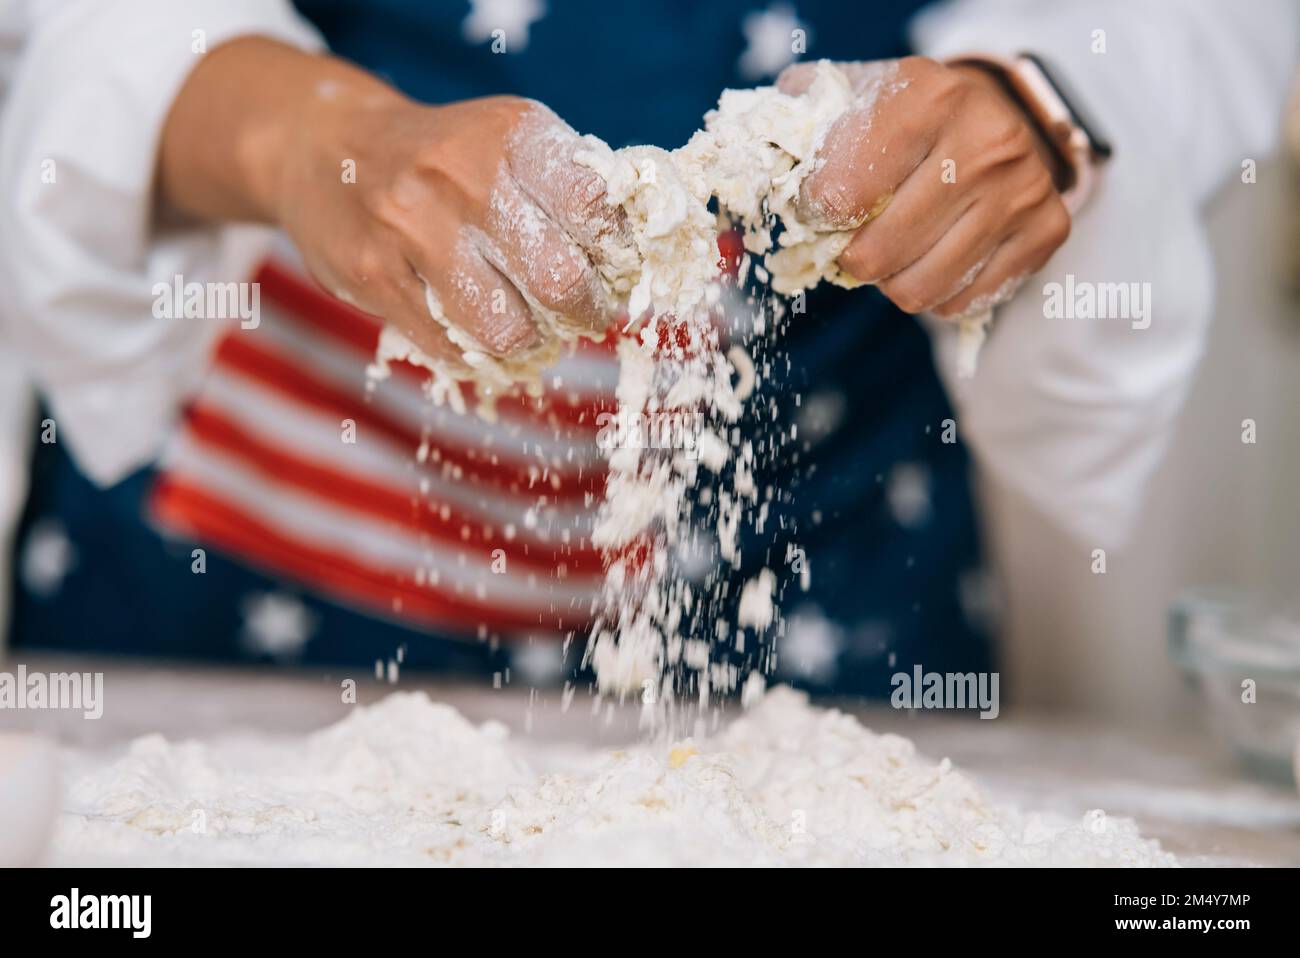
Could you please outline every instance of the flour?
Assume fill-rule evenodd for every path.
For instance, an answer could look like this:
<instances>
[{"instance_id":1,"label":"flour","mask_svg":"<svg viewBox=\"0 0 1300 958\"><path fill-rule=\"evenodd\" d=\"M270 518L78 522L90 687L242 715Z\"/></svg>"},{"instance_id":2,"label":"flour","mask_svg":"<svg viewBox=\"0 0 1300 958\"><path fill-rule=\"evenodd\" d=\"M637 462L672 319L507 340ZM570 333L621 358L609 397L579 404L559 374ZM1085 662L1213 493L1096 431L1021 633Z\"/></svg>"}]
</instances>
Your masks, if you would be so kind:
<instances>
[{"instance_id":1,"label":"flour","mask_svg":"<svg viewBox=\"0 0 1300 958\"><path fill-rule=\"evenodd\" d=\"M650 310L655 315L673 314L687 317L705 303L710 288L718 277L715 218L707 210L708 193L702 182L685 183L673 155L654 147L631 147L615 152L595 136L585 137L587 148L575 154L575 162L588 166L605 180L607 202L624 210L629 228L627 238L608 233L600 247L597 267L612 302L625 304L630 322L636 323Z\"/></svg>"},{"instance_id":2,"label":"flour","mask_svg":"<svg viewBox=\"0 0 1300 958\"><path fill-rule=\"evenodd\" d=\"M423 693L398 693L304 739L170 742L157 735L137 739L116 762L70 752L64 767L71 789L54 840L53 863L72 864L537 865L1172 865L1175 859L1139 835L1132 822L1092 813L1081 820L1023 814L991 803L977 785L946 762L930 763L900 736L873 734L848 714L812 707L802 694L780 688L754 696L746 713L712 737L641 744L621 750L568 749L551 753L546 772L535 767L543 749L513 740L498 722L475 726L450 707L433 703Z\"/></svg>"},{"instance_id":3,"label":"flour","mask_svg":"<svg viewBox=\"0 0 1300 958\"><path fill-rule=\"evenodd\" d=\"M706 116L705 125L686 145L670 153L650 146L613 151L596 137L586 137L589 149L575 155L575 161L593 168L607 183L607 201L625 210L632 248L609 235L600 259L612 266L603 272L614 301L628 301L628 315L636 320L652 305L656 314L670 312L682 316L704 301L707 287L717 280L716 224L706 205L716 198L721 220L741 226L746 250L762 257L773 289L785 295L808 289L825 280L849 287L861 284L840 271L835 262L851 238L853 232L824 229L803 220L798 204L802 183L813 170L816 153L831 125L860 100L843 71L829 62L821 62L807 91L795 97L772 87L724 91L717 107ZM778 220L782 229L778 240L773 237Z\"/></svg>"},{"instance_id":4,"label":"flour","mask_svg":"<svg viewBox=\"0 0 1300 958\"><path fill-rule=\"evenodd\" d=\"M461 381L474 381L479 402L477 412L490 420L494 415L494 401L499 396L521 387L527 395L538 396L543 392L542 373L559 359L562 353L562 340L554 336L544 339L541 346L516 359L505 359L494 356L469 335L450 322L432 288L425 283L426 307L431 318L446 331L449 340L460 349L464 368L453 367L427 354L393 326L382 328L374 362L367 369L367 381L372 385L390 378L392 362L407 362L431 372L427 393L437 405L446 404L460 415L466 411L463 396L457 384Z\"/></svg>"},{"instance_id":5,"label":"flour","mask_svg":"<svg viewBox=\"0 0 1300 958\"><path fill-rule=\"evenodd\" d=\"M613 151L595 137L586 137L590 149L574 158L602 175L608 184L608 199L626 211L639 258L626 248L603 248L603 260L619 265L606 279L615 302L627 301L629 317L638 318L652 305L656 316L670 311L680 315L701 303L717 272L708 268L716 256L704 204L716 198L722 221L742 227L745 249L764 258L761 269L775 291L790 296L826 281L849 289L863 284L839 269L837 262L856 230L830 230L806 219L799 204L803 182L816 168L816 154L831 126L849 110L867 108L882 90L898 82L896 67L884 64L870 83L855 91L844 71L827 60L816 64L811 84L800 95L787 95L774 86L724 91L717 108L706 115L705 126L683 147L670 153L649 146ZM962 318L958 332L958 371L963 377L972 375L992 306L1010 297L1005 286ZM774 228L779 221L781 232L774 241Z\"/></svg>"},{"instance_id":6,"label":"flour","mask_svg":"<svg viewBox=\"0 0 1300 958\"><path fill-rule=\"evenodd\" d=\"M432 400L439 405L446 404L458 414L464 414L466 410L463 395L457 386L455 377L450 374L444 364L437 362L413 344L407 337L391 326L385 326L381 332L374 361L367 369L367 381L372 386L391 377L391 363L396 362L407 362L428 371L432 375L426 390Z\"/></svg>"},{"instance_id":7,"label":"flour","mask_svg":"<svg viewBox=\"0 0 1300 958\"><path fill-rule=\"evenodd\" d=\"M790 96L773 87L725 91L701 130L676 152L641 146L615 151L591 136L574 160L595 170L607 182L607 200L625 213L626 234L606 236L598 257L609 297L626 302L631 325L645 321L638 338L620 345L619 415L626 418L685 408L700 410L705 421L692 458L650 449L620 449L610 455L610 476L594 539L598 547L613 549L601 615L586 654L603 690L622 693L657 683L666 700L693 687L705 701L711 691L732 692L746 669L682 653L703 629L722 637L731 629L708 613L723 597L700 589L673 566L673 547L689 536L696 519L687 493L705 486L720 558L734 567L740 563L739 534L757 494L751 479L753 446L745 457L732 454L733 429L759 378L743 343L724 344L717 331L727 320L717 291L721 277L715 238L720 227L739 226L747 253L764 258L762 268L777 293L793 293L824 280L855 286L834 264L852 234L822 230L801 220L797 200L825 132L857 99L843 71L824 62L804 95ZM774 577L768 572L768 614L756 617L754 592L742 599L741 616L763 631L772 625ZM771 304L757 303L758 329L766 330ZM718 204L717 219L706 211L711 200ZM707 484L696 468L702 464L710 474ZM747 667L761 667L765 660L755 656Z\"/></svg>"},{"instance_id":8,"label":"flour","mask_svg":"<svg viewBox=\"0 0 1300 958\"><path fill-rule=\"evenodd\" d=\"M753 480L755 445L734 428L761 378L747 346L762 345L784 315L784 303L766 298L740 305L754 313L750 342L727 342L723 335L742 282L724 281L716 238L720 228L738 227L747 253L740 276L752 269L779 295L797 294L824 281L847 287L861 285L836 265L853 231L824 227L806 216L800 193L830 127L850 109L867 108L879 93L898 81L895 68L883 65L868 83L855 87L842 69L825 60L815 65L808 88L794 96L774 86L726 91L687 144L671 152L645 145L616 150L588 135L572 160L602 177L607 204L620 213L623 228L600 231L588 250L608 302L626 309L628 334L619 344L618 418L621 423L673 413L699 414L701 427L689 448L607 447L609 475L592 542L609 557L604 594L583 661L595 668L601 689L624 695L653 683L667 700L683 692L731 692L749 670L770 664L758 644L735 638L744 662L694 664L681 655L688 641L707 635L729 636L731 624L719 618L725 586L720 576L700 585L681 573L676 555L700 524L696 504L706 504L705 521L716 533L718 557L729 567L741 566L743 532L760 531L768 504ZM544 345L518 359L498 359L450 323L430 290L429 313L461 350L464 364L487 398L522 381L535 391L560 339L578 334L556 316L542 315ZM449 398L463 370L449 372L391 330L384 335L373 371L383 376L389 359L402 356L436 371L430 395ZM961 374L971 373L987 319L978 315L960 323L958 361ZM776 626L774 609L759 617L753 591L742 602L744 619L761 632ZM764 463L774 462L793 435L763 442ZM528 225L501 223L500 231L528 243ZM775 581L767 589L769 605L777 588Z\"/></svg>"},{"instance_id":9,"label":"flour","mask_svg":"<svg viewBox=\"0 0 1300 958\"><path fill-rule=\"evenodd\" d=\"M851 108L864 108L895 78L896 68L886 65L867 87L855 89L844 71L829 61L819 61L809 88L797 95L784 94L775 86L723 91L717 108L706 116L705 125L685 146L671 152L652 146L634 146L615 151L597 137L588 135L573 160L596 171L605 182L608 202L624 211L630 228L626 236L602 234L594 251L595 266L612 304L625 308L631 326L651 315L687 316L707 301L717 279L716 218L707 211L709 202L716 199L722 223L742 226L745 249L765 259L760 271L776 292L788 295L807 290L825 281L849 288L863 284L838 268L837 261L855 231L827 229L804 219L799 206L800 186L816 168L816 154L832 124ZM542 327L543 345L511 359L498 358L449 320L426 283L429 313L461 350L466 369L454 369L397 341L405 338L395 332L388 344L453 379L471 379L498 390L521 383L534 392L540 388L540 373L556 361L559 343L586 334L530 298L529 305ZM970 370L982 339L986 318L962 322L959 333L960 368ZM497 188L491 197L492 209L502 223L521 219ZM526 239L532 233L525 224L516 223L506 231Z\"/></svg>"},{"instance_id":10,"label":"flour","mask_svg":"<svg viewBox=\"0 0 1300 958\"><path fill-rule=\"evenodd\" d=\"M765 568L755 577L746 582L741 593L737 617L738 625L752 627L756 629L765 629L771 624L774 617L773 596L776 584L775 574L770 570Z\"/></svg>"}]
</instances>

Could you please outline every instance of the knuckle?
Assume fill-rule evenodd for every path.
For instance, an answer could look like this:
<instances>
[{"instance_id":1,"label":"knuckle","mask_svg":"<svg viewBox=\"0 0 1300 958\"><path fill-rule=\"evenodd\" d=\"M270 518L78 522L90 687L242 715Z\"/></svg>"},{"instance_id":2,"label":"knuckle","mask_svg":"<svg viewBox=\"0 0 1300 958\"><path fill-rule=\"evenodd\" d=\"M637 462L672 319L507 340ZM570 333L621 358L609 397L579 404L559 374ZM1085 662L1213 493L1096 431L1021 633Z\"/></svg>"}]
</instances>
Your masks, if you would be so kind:
<instances>
[{"instance_id":1,"label":"knuckle","mask_svg":"<svg viewBox=\"0 0 1300 958\"><path fill-rule=\"evenodd\" d=\"M494 355L506 357L519 353L531 345L536 337L530 317L511 311L502 316L489 316L482 319L475 331L475 337L486 350Z\"/></svg>"},{"instance_id":2,"label":"knuckle","mask_svg":"<svg viewBox=\"0 0 1300 958\"><path fill-rule=\"evenodd\" d=\"M399 182L366 192L364 202L367 210L374 219L385 226L404 232L411 215L411 205L406 198L406 191Z\"/></svg>"},{"instance_id":3,"label":"knuckle","mask_svg":"<svg viewBox=\"0 0 1300 958\"><path fill-rule=\"evenodd\" d=\"M558 115L551 108L541 101L532 98L510 95L503 95L502 99L509 103L513 108L526 112L540 119L559 121Z\"/></svg>"},{"instance_id":4,"label":"knuckle","mask_svg":"<svg viewBox=\"0 0 1300 958\"><path fill-rule=\"evenodd\" d=\"M1025 192L1035 201L1035 205L1040 205L1052 202L1057 195L1056 189L1050 173L1043 164L1037 163L1029 186Z\"/></svg>"},{"instance_id":5,"label":"knuckle","mask_svg":"<svg viewBox=\"0 0 1300 958\"><path fill-rule=\"evenodd\" d=\"M964 102L974 91L973 81L965 73L927 57L913 56L900 60L900 73L921 98L921 106L937 116L949 116L961 109Z\"/></svg>"},{"instance_id":6,"label":"knuckle","mask_svg":"<svg viewBox=\"0 0 1300 958\"><path fill-rule=\"evenodd\" d=\"M571 215L578 223L599 222L609 218L610 211L606 199L606 186L600 176L593 171L574 166L575 171L566 189L565 206Z\"/></svg>"},{"instance_id":7,"label":"knuckle","mask_svg":"<svg viewBox=\"0 0 1300 958\"><path fill-rule=\"evenodd\" d=\"M569 312L586 305L592 298L594 275L588 266L569 256L558 256L547 268L534 293L545 306L563 313Z\"/></svg>"},{"instance_id":8,"label":"knuckle","mask_svg":"<svg viewBox=\"0 0 1300 958\"><path fill-rule=\"evenodd\" d=\"M533 99L514 96L501 97L506 102L504 107L511 123L515 128L534 135L540 135L554 129L568 129L568 125L549 107L543 103ZM522 145L525 141L516 141L516 145Z\"/></svg>"},{"instance_id":9,"label":"knuckle","mask_svg":"<svg viewBox=\"0 0 1300 958\"><path fill-rule=\"evenodd\" d=\"M839 259L838 263L841 269L860 281L871 282L890 275L894 270L889 262L889 258L876 244L860 239L852 242Z\"/></svg>"},{"instance_id":10,"label":"knuckle","mask_svg":"<svg viewBox=\"0 0 1300 958\"><path fill-rule=\"evenodd\" d=\"M354 282L359 285L379 288L386 278L386 257L374 245L366 244L361 247L352 257L349 264L348 272Z\"/></svg>"},{"instance_id":11,"label":"knuckle","mask_svg":"<svg viewBox=\"0 0 1300 958\"><path fill-rule=\"evenodd\" d=\"M792 95L796 95L803 92L810 83L814 70L814 66L806 62L798 62L784 68L778 76L777 85L782 92Z\"/></svg>"},{"instance_id":12,"label":"knuckle","mask_svg":"<svg viewBox=\"0 0 1300 958\"><path fill-rule=\"evenodd\" d=\"M1024 186L1014 189L1005 206L1009 219L1018 220L1052 202L1056 194L1056 190L1050 175L1041 164L1035 164L1033 171Z\"/></svg>"},{"instance_id":13,"label":"knuckle","mask_svg":"<svg viewBox=\"0 0 1300 958\"><path fill-rule=\"evenodd\" d=\"M996 155L1008 159L1035 154L1033 134L1025 122L1018 117L1006 112L990 124L987 135L987 149Z\"/></svg>"},{"instance_id":14,"label":"knuckle","mask_svg":"<svg viewBox=\"0 0 1300 958\"><path fill-rule=\"evenodd\" d=\"M843 229L854 226L864 218L866 212L862 202L854 193L849 184L840 178L816 177L809 182L807 193L807 202L816 217L831 226Z\"/></svg>"},{"instance_id":15,"label":"knuckle","mask_svg":"<svg viewBox=\"0 0 1300 958\"><path fill-rule=\"evenodd\" d=\"M481 128L484 132L492 130L492 137L504 143L508 154L516 151L531 140L534 135L560 121L550 109L539 101L512 95L497 95L485 99L488 108L487 121Z\"/></svg>"},{"instance_id":16,"label":"knuckle","mask_svg":"<svg viewBox=\"0 0 1300 958\"><path fill-rule=\"evenodd\" d=\"M940 111L946 115L959 108L963 102L972 92L972 81L958 71L940 67L941 72L928 77L927 89L929 96L929 105L932 110Z\"/></svg>"},{"instance_id":17,"label":"knuckle","mask_svg":"<svg viewBox=\"0 0 1300 958\"><path fill-rule=\"evenodd\" d=\"M509 117L536 116L540 118L552 115L550 109L539 101L524 97L508 94L500 94L485 98L484 102L493 109Z\"/></svg>"},{"instance_id":18,"label":"knuckle","mask_svg":"<svg viewBox=\"0 0 1300 958\"><path fill-rule=\"evenodd\" d=\"M918 55L911 55L898 59L898 72L906 78L911 79L940 76L944 76L951 72L934 58Z\"/></svg>"},{"instance_id":19,"label":"knuckle","mask_svg":"<svg viewBox=\"0 0 1300 958\"><path fill-rule=\"evenodd\" d=\"M1072 219L1063 202L1057 198L1048 207L1046 228L1050 249L1054 251L1062 246L1069 238L1072 228Z\"/></svg>"},{"instance_id":20,"label":"knuckle","mask_svg":"<svg viewBox=\"0 0 1300 958\"><path fill-rule=\"evenodd\" d=\"M891 301L906 313L913 314L922 312L931 301L929 290L918 280L911 278L901 278L881 284L880 288Z\"/></svg>"}]
</instances>

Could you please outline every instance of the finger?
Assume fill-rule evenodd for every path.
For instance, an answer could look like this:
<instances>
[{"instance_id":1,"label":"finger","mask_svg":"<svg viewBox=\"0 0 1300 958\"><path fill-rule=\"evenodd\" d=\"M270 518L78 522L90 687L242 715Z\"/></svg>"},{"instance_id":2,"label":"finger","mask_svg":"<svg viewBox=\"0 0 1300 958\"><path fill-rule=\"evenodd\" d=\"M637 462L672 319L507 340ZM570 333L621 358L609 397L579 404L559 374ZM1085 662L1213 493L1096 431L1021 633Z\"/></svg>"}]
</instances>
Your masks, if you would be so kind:
<instances>
[{"instance_id":1,"label":"finger","mask_svg":"<svg viewBox=\"0 0 1300 958\"><path fill-rule=\"evenodd\" d=\"M451 368L461 366L460 351L447 338L444 330L430 322L423 296L423 283L415 282L405 258L396 244L378 240L359 242L356 252L340 265L328 260L305 257L310 272L337 299L396 328L428 356L448 364Z\"/></svg>"},{"instance_id":2,"label":"finger","mask_svg":"<svg viewBox=\"0 0 1300 958\"><path fill-rule=\"evenodd\" d=\"M937 125L920 111L907 110L907 89L870 104L851 109L831 126L818 153L818 167L802 183L799 207L803 220L836 229L855 229L880 213L890 204L895 191L928 156L937 138Z\"/></svg>"},{"instance_id":3,"label":"finger","mask_svg":"<svg viewBox=\"0 0 1300 958\"><path fill-rule=\"evenodd\" d=\"M603 287L589 258L567 233L531 199L512 177L503 177L494 191L487 221L487 235L476 237L479 250L488 261L512 281L528 299L578 331L602 330L610 311Z\"/></svg>"},{"instance_id":4,"label":"finger","mask_svg":"<svg viewBox=\"0 0 1300 958\"><path fill-rule=\"evenodd\" d=\"M978 275L966 288L933 308L934 313L944 319L958 319L987 310L1011 298L1025 277L1039 271L1068 237L1071 226L1070 216L1059 199L1054 197L1037 208L1024 228L1018 231L999 247Z\"/></svg>"},{"instance_id":5,"label":"finger","mask_svg":"<svg viewBox=\"0 0 1300 958\"><path fill-rule=\"evenodd\" d=\"M967 191L943 180L945 160L934 152L906 178L885 210L858 229L837 262L840 268L850 275L864 282L876 282L900 272L927 254L971 208L975 201Z\"/></svg>"},{"instance_id":6,"label":"finger","mask_svg":"<svg viewBox=\"0 0 1300 958\"><path fill-rule=\"evenodd\" d=\"M1007 227L998 220L996 211L988 209L988 204L976 204L920 259L901 271L879 282L877 287L906 313L919 313L951 299L972 283L982 270L1007 232Z\"/></svg>"},{"instance_id":7,"label":"finger","mask_svg":"<svg viewBox=\"0 0 1300 958\"><path fill-rule=\"evenodd\" d=\"M881 60L877 61L862 61L838 62L833 64L845 74L855 94L859 96L867 96L879 89L883 81L897 75L899 60ZM806 93L816 76L819 65L817 61L806 61L793 64L782 71L776 82L778 89L788 95L797 96Z\"/></svg>"},{"instance_id":8,"label":"finger","mask_svg":"<svg viewBox=\"0 0 1300 958\"><path fill-rule=\"evenodd\" d=\"M472 376L472 368L463 360L463 349L452 342L446 329L430 317L424 283L411 267L403 279L383 288L379 293L384 302L382 306L386 321L395 327L423 353L441 367L462 379Z\"/></svg>"},{"instance_id":9,"label":"finger","mask_svg":"<svg viewBox=\"0 0 1300 958\"><path fill-rule=\"evenodd\" d=\"M900 66L903 61L894 59L873 61L853 61L840 64L841 69L845 72L855 93L861 98L872 99L880 92L889 88L892 82L900 78ZM919 58L907 58L913 62Z\"/></svg>"},{"instance_id":10,"label":"finger","mask_svg":"<svg viewBox=\"0 0 1300 958\"><path fill-rule=\"evenodd\" d=\"M543 337L535 315L513 284L485 261L474 239L479 230L465 226L452 236L426 225L444 221L448 212L424 193L418 193L400 206L399 215L389 216L390 234L400 249L400 256L415 275L416 290L404 289L405 299L420 302L418 314L424 324L430 321L430 310L425 301L426 284L435 291L442 318L474 342L472 347L499 358L540 346ZM411 284L408 275L402 285Z\"/></svg>"},{"instance_id":11,"label":"finger","mask_svg":"<svg viewBox=\"0 0 1300 958\"><path fill-rule=\"evenodd\" d=\"M450 252L437 248L411 251L410 260L416 273L432 287L443 319L470 338L482 351L498 357L516 355L539 346L544 338L530 307L513 283L485 259L469 231L465 231ZM428 316L430 304L426 303L425 311Z\"/></svg>"},{"instance_id":12,"label":"finger","mask_svg":"<svg viewBox=\"0 0 1300 958\"><path fill-rule=\"evenodd\" d=\"M450 341L445 329L431 320L425 297L424 284L416 275L398 243L388 238L368 237L358 243L353 254L337 262L304 254L305 262L313 276L339 300L397 329L418 349L442 368L461 378L467 378L473 371L462 361L462 350Z\"/></svg>"},{"instance_id":13,"label":"finger","mask_svg":"<svg viewBox=\"0 0 1300 958\"><path fill-rule=\"evenodd\" d=\"M596 252L608 237L621 235L626 232L623 210L608 203L605 182L595 171L574 161L575 152L586 147L579 134L539 103L522 118L513 136L508 156L509 169L516 181L528 196L558 224L578 246L585 250Z\"/></svg>"},{"instance_id":14,"label":"finger","mask_svg":"<svg viewBox=\"0 0 1300 958\"><path fill-rule=\"evenodd\" d=\"M816 61L795 63L783 69L777 78L776 85L780 92L792 96L803 95L811 85L816 74L818 65ZM836 64L842 68L848 64Z\"/></svg>"}]
</instances>

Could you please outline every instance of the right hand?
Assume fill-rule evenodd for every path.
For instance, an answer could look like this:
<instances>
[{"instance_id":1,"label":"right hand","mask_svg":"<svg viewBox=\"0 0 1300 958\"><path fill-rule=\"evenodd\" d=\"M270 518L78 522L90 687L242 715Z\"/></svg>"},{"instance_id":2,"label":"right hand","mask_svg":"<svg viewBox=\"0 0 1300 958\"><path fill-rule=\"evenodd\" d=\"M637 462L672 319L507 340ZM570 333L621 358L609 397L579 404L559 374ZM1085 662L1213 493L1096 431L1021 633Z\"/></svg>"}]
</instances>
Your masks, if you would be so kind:
<instances>
[{"instance_id":1,"label":"right hand","mask_svg":"<svg viewBox=\"0 0 1300 958\"><path fill-rule=\"evenodd\" d=\"M448 321L494 357L517 358L542 345L549 333L539 309L574 332L601 332L612 311L589 254L609 232L623 230L621 211L606 204L604 182L592 171L572 161L583 142L573 130L542 104L513 97L489 97L434 107L420 105L389 91L377 95L373 89L365 95L324 98L297 123L280 181L277 220L292 237L313 274L336 295L393 324L425 352L461 369L461 351L428 313L425 282L431 287ZM355 162L355 182L344 182L343 163Z\"/></svg>"},{"instance_id":2,"label":"right hand","mask_svg":"<svg viewBox=\"0 0 1300 958\"><path fill-rule=\"evenodd\" d=\"M819 149L814 172L803 182L801 201L807 221L856 234L838 260L839 267L859 281L873 283L906 313L928 312L952 320L974 318L1011 297L1025 277L1041 269L1069 235L1072 220L1054 184L1053 152L1017 101L985 70L969 66L947 66L919 56L900 60L842 64L859 101L833 124ZM804 63L789 67L777 80L781 90L795 96L806 90L815 75L816 64Z\"/></svg>"}]
</instances>

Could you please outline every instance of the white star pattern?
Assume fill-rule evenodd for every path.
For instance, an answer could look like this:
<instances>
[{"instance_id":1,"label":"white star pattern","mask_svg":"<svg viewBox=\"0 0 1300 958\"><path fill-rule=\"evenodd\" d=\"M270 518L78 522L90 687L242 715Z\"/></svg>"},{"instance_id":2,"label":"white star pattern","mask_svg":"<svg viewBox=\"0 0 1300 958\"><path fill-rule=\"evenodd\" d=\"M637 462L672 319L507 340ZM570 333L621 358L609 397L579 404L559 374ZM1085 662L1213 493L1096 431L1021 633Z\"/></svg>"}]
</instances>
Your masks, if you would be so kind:
<instances>
[{"instance_id":1,"label":"white star pattern","mask_svg":"<svg viewBox=\"0 0 1300 958\"><path fill-rule=\"evenodd\" d=\"M512 671L518 674L525 684L531 686L545 686L553 684L563 676L563 649L561 643L543 639L525 643L511 649L510 662Z\"/></svg>"},{"instance_id":2,"label":"white star pattern","mask_svg":"<svg viewBox=\"0 0 1300 958\"><path fill-rule=\"evenodd\" d=\"M924 525L930 520L932 512L930 473L925 464L913 463L900 463L891 470L886 491L886 498L889 510L895 521L904 528L914 529Z\"/></svg>"},{"instance_id":3,"label":"white star pattern","mask_svg":"<svg viewBox=\"0 0 1300 958\"><path fill-rule=\"evenodd\" d=\"M315 618L305 604L295 597L280 593L264 593L247 597L242 605L245 622L242 636L245 647L253 652L279 659L291 658L299 655L315 628Z\"/></svg>"},{"instance_id":4,"label":"white star pattern","mask_svg":"<svg viewBox=\"0 0 1300 958\"><path fill-rule=\"evenodd\" d=\"M50 598L60 590L67 575L77 562L77 553L61 522L53 519L43 519L34 524L28 535L20 565L23 584L32 595L44 599Z\"/></svg>"},{"instance_id":5,"label":"white star pattern","mask_svg":"<svg viewBox=\"0 0 1300 958\"><path fill-rule=\"evenodd\" d=\"M796 419L799 437L808 441L815 445L831 434L842 422L847 409L847 401L843 393L838 391L825 391L806 396L801 403Z\"/></svg>"},{"instance_id":6,"label":"white star pattern","mask_svg":"<svg viewBox=\"0 0 1300 958\"><path fill-rule=\"evenodd\" d=\"M469 42L476 44L492 39L494 30L502 30L506 42L506 52L520 52L528 46L530 26L546 16L547 8L544 0L471 0L471 11L463 22L463 34Z\"/></svg>"},{"instance_id":7,"label":"white star pattern","mask_svg":"<svg viewBox=\"0 0 1300 958\"><path fill-rule=\"evenodd\" d=\"M760 12L749 12L741 22L747 45L738 63L739 72L744 77L751 80L773 77L794 60L793 34L796 29L804 29L806 40L811 41L811 31L798 19L795 9L787 3L777 3Z\"/></svg>"},{"instance_id":8,"label":"white star pattern","mask_svg":"<svg viewBox=\"0 0 1300 958\"><path fill-rule=\"evenodd\" d=\"M816 610L805 608L795 612L788 618L786 635L778 644L778 667L782 672L823 684L831 682L837 673L837 662L843 642L842 632Z\"/></svg>"}]
</instances>

